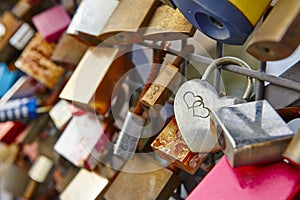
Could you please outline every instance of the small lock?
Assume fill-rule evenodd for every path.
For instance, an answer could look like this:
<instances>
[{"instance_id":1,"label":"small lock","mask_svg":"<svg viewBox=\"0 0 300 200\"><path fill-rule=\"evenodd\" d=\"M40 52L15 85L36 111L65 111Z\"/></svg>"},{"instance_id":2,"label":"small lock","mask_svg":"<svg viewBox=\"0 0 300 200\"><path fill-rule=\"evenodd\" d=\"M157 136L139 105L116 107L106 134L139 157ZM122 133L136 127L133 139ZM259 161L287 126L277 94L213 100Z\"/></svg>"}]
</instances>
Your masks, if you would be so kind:
<instances>
[{"instance_id":1,"label":"small lock","mask_svg":"<svg viewBox=\"0 0 300 200\"><path fill-rule=\"evenodd\" d=\"M121 77L133 67L132 63L126 55L121 55L122 51L116 48L104 47L90 47L85 54L76 68L69 80L60 94L59 97L66 100L74 102L75 105L86 110L95 110L102 115L105 115L109 108L111 103L111 97L115 86ZM95 68L96 66L98 66L96 71Z\"/></svg>"},{"instance_id":2,"label":"small lock","mask_svg":"<svg viewBox=\"0 0 300 200\"><path fill-rule=\"evenodd\" d=\"M87 160L102 134L103 132L99 124L99 120L91 113L87 112L86 114L79 116L73 116L71 120L66 127L54 146L55 151L75 165L79 167L83 167L86 160ZM68 146L68 148L65 147Z\"/></svg>"},{"instance_id":3,"label":"small lock","mask_svg":"<svg viewBox=\"0 0 300 200\"><path fill-rule=\"evenodd\" d=\"M115 146L114 153L115 154L120 156L126 159L130 159L134 156L136 148L144 127L145 122L144 118L131 112L128 112L118 139Z\"/></svg>"},{"instance_id":4,"label":"small lock","mask_svg":"<svg viewBox=\"0 0 300 200\"><path fill-rule=\"evenodd\" d=\"M145 0L141 1L129 0L122 0L118 5L114 11L105 25L99 38L104 41L103 42L111 44L131 44L143 41L142 35L145 30L143 28L147 26L155 10L159 5L159 1L155 0Z\"/></svg>"},{"instance_id":5,"label":"small lock","mask_svg":"<svg viewBox=\"0 0 300 200\"><path fill-rule=\"evenodd\" d=\"M282 160L282 155L281 155L293 136L293 132L265 99L261 101L258 101L236 105L220 107L212 110L211 118L213 127L216 127L216 136L223 145L223 151L231 165L231 166L235 167L247 165L259 164Z\"/></svg>"},{"instance_id":6,"label":"small lock","mask_svg":"<svg viewBox=\"0 0 300 200\"><path fill-rule=\"evenodd\" d=\"M63 200L76 199L96 199L101 196L98 195L105 189L105 187L108 185L109 181L105 178L99 175L98 173L86 170L87 169L80 169L80 170L74 177L68 185L62 192L59 197L59 199ZM81 188L85 188L84 190Z\"/></svg>"},{"instance_id":7,"label":"small lock","mask_svg":"<svg viewBox=\"0 0 300 200\"><path fill-rule=\"evenodd\" d=\"M46 42L42 36L38 33L36 33L15 63L16 67L23 71L27 74L35 79L47 87L53 89L58 82L60 78L64 73L64 69L60 66L57 65L50 60L50 58L55 48L56 44L54 43L50 43Z\"/></svg>"},{"instance_id":8,"label":"small lock","mask_svg":"<svg viewBox=\"0 0 300 200\"><path fill-rule=\"evenodd\" d=\"M51 55L51 60L58 64L63 65L69 66L72 68L76 66L77 66L81 59L84 55L88 48L88 46L83 43L70 35L65 33L59 40L57 45L53 52L52 57Z\"/></svg>"},{"instance_id":9,"label":"small lock","mask_svg":"<svg viewBox=\"0 0 300 200\"><path fill-rule=\"evenodd\" d=\"M24 49L28 42L31 40L35 33L33 29L31 28L29 24L25 23L24 22L21 26L11 38L10 37L9 44L15 48L20 51Z\"/></svg>"},{"instance_id":10,"label":"small lock","mask_svg":"<svg viewBox=\"0 0 300 200\"><path fill-rule=\"evenodd\" d=\"M57 42L69 25L71 19L69 15L61 5L57 5L44 11L32 17L32 21L38 31L46 41L50 43L55 42Z\"/></svg>"},{"instance_id":11,"label":"small lock","mask_svg":"<svg viewBox=\"0 0 300 200\"><path fill-rule=\"evenodd\" d=\"M64 100L61 100L53 106L49 112L49 115L54 123L57 129L62 129L69 121L72 117L72 113L71 113L70 108L71 104L68 102Z\"/></svg>"},{"instance_id":12,"label":"small lock","mask_svg":"<svg viewBox=\"0 0 300 200\"><path fill-rule=\"evenodd\" d=\"M195 153L190 150L184 141L178 128L175 117L173 117L166 127L160 132L158 136L153 142L151 146L156 153L162 158L170 162L175 166L191 174L193 174L198 170L200 166L206 158L208 154Z\"/></svg>"},{"instance_id":13,"label":"small lock","mask_svg":"<svg viewBox=\"0 0 300 200\"><path fill-rule=\"evenodd\" d=\"M222 57L224 58L217 59L210 64L203 75L201 80L199 79L195 79L188 81L181 85L175 96L174 110L179 129L185 141L190 149L194 152L207 153L216 148L216 142L210 131L210 121L211 110L220 107L240 103L242 100L236 97L220 97L213 86L207 81L208 75L212 73L217 66L224 64L236 64L247 68L251 68L246 63L239 59L231 57ZM248 99L253 91L254 80L248 77L248 83L242 99Z\"/></svg>"},{"instance_id":14,"label":"small lock","mask_svg":"<svg viewBox=\"0 0 300 200\"><path fill-rule=\"evenodd\" d=\"M10 145L15 142L18 136L25 130L26 126L26 125L20 122L8 121L6 122L0 123L0 139L1 143L6 143L4 144Z\"/></svg>"},{"instance_id":15,"label":"small lock","mask_svg":"<svg viewBox=\"0 0 300 200\"><path fill-rule=\"evenodd\" d=\"M170 170L163 167L156 161L151 157L144 154L136 155L132 159L128 160L116 178L112 182L108 189L104 194L104 198L108 200L119 200L121 196L123 200L142 199L157 199L155 200L164 199L169 199L173 193L173 192L179 185L180 181L178 176ZM126 185L126 187L123 186Z\"/></svg>"},{"instance_id":16,"label":"small lock","mask_svg":"<svg viewBox=\"0 0 300 200\"><path fill-rule=\"evenodd\" d=\"M300 6L299 1L295 0L286 1L282 0L279 0L264 21L260 27L254 32L253 36L249 42L246 51L259 60L266 61L279 60L287 57L291 55L298 46L300 42L299 36L297 37L300 33L300 28L299 24L300 16ZM282 13L287 13L283 16Z\"/></svg>"},{"instance_id":17,"label":"small lock","mask_svg":"<svg viewBox=\"0 0 300 200\"><path fill-rule=\"evenodd\" d=\"M193 37L194 33L195 33L195 29L192 24L191 25L178 9L175 10L166 5L161 5L163 6L158 7L155 12L151 20L148 25L148 27L143 36L146 40L163 41L179 40L186 39L189 37Z\"/></svg>"},{"instance_id":18,"label":"small lock","mask_svg":"<svg viewBox=\"0 0 300 200\"><path fill-rule=\"evenodd\" d=\"M187 1L173 0L175 4L178 8L188 20L192 24L199 30L210 37L222 43L236 45L242 45L246 40L251 33L270 4L272 0L257 0L249 2L248 1L232 0L213 0L209 1L203 0L189 0Z\"/></svg>"}]
</instances>

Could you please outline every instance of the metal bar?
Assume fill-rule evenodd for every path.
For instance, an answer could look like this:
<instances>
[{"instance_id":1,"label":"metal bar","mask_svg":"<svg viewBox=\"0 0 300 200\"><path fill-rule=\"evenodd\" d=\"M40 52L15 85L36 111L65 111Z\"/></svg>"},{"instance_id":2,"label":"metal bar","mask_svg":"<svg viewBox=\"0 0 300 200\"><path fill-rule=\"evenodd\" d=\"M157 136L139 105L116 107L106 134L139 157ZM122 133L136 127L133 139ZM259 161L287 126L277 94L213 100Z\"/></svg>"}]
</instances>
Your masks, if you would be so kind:
<instances>
[{"instance_id":1,"label":"metal bar","mask_svg":"<svg viewBox=\"0 0 300 200\"><path fill-rule=\"evenodd\" d=\"M234 65L222 65L224 66L219 66L224 70L229 71L235 73L247 76L258 79L258 80L265 81L284 87L289 88L293 90L298 91L300 92L300 83L295 81L294 81L284 78L271 75L269 75L265 73L244 68Z\"/></svg>"},{"instance_id":2,"label":"metal bar","mask_svg":"<svg viewBox=\"0 0 300 200\"><path fill-rule=\"evenodd\" d=\"M185 59L181 68L180 69L181 74L185 77L186 77L187 73L188 60L186 59ZM183 49L187 44L187 40L185 39L181 41L181 49Z\"/></svg>"},{"instance_id":3,"label":"metal bar","mask_svg":"<svg viewBox=\"0 0 300 200\"><path fill-rule=\"evenodd\" d=\"M220 91L221 75L222 71L221 68L219 68L215 70L214 75L214 85L217 92L219 95ZM217 58L219 58L223 57L223 53L224 47L223 43L219 42L217 42L216 49L216 54Z\"/></svg>"},{"instance_id":4,"label":"metal bar","mask_svg":"<svg viewBox=\"0 0 300 200\"><path fill-rule=\"evenodd\" d=\"M256 94L255 98L256 102L258 100L262 100L264 97L264 81L258 80L256 83ZM260 72L265 73L266 71L266 62L262 61L260 61L259 64L258 72Z\"/></svg>"}]
</instances>

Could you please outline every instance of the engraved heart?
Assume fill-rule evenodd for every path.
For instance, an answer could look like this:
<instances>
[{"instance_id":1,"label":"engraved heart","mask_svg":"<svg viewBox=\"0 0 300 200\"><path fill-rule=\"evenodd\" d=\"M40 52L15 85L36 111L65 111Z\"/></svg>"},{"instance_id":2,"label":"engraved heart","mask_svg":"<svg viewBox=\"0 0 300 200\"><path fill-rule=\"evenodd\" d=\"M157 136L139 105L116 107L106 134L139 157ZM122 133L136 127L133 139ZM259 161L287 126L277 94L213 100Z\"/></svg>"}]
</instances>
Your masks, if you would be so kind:
<instances>
[{"instance_id":1,"label":"engraved heart","mask_svg":"<svg viewBox=\"0 0 300 200\"><path fill-rule=\"evenodd\" d=\"M174 111L176 120L180 131L185 142L192 152L198 152L205 153L209 152L214 149L217 142L214 138L210 130L210 110L229 105L231 105L235 103L236 98L220 98L214 87L209 83L205 81L199 79L195 79L186 82L179 88L176 94L174 104Z\"/></svg>"}]
</instances>

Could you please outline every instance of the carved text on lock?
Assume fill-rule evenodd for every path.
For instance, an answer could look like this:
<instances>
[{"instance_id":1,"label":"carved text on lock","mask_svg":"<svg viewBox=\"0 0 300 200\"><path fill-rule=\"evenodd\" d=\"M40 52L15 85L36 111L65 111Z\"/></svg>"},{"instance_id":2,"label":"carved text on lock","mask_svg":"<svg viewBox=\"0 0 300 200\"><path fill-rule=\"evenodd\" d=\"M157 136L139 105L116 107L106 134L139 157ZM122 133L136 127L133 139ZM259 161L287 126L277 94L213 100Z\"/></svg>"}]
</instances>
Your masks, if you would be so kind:
<instances>
[{"instance_id":1,"label":"carved text on lock","mask_svg":"<svg viewBox=\"0 0 300 200\"><path fill-rule=\"evenodd\" d=\"M200 95L195 95L193 92L189 91L183 95L183 99L188 109L192 109L194 117L207 118L210 116L210 110L207 106L206 108L203 99Z\"/></svg>"}]
</instances>

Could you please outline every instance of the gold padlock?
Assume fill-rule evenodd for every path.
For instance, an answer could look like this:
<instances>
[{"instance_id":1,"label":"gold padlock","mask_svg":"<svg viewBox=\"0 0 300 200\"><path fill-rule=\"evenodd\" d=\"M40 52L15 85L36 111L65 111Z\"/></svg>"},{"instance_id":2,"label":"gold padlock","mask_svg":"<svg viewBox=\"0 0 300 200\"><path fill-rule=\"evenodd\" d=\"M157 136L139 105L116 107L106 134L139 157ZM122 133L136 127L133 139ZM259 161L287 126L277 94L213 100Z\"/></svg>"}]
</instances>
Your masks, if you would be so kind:
<instances>
[{"instance_id":1,"label":"gold padlock","mask_svg":"<svg viewBox=\"0 0 300 200\"><path fill-rule=\"evenodd\" d=\"M143 41L142 34L143 36L144 29L139 29L147 26L155 10L159 6L159 1L155 0L138 0L140 1L132 0L122 0L116 8L107 22L102 31L100 37L105 43L116 44L130 44L138 42Z\"/></svg>"},{"instance_id":2,"label":"gold padlock","mask_svg":"<svg viewBox=\"0 0 300 200\"><path fill-rule=\"evenodd\" d=\"M132 160L128 160L117 177L114 180L106 192L104 198L108 200L116 200L122 198L123 200L142 199L146 200L161 199L168 199L173 193L174 189L178 187L179 183L179 178L171 171L163 167L153 159L145 155L135 155ZM126 187L123 186L126 185Z\"/></svg>"},{"instance_id":3,"label":"gold padlock","mask_svg":"<svg viewBox=\"0 0 300 200\"><path fill-rule=\"evenodd\" d=\"M148 25L148 27L143 37L148 40L163 41L180 40L185 39L194 35L196 29L193 26L183 15L178 9L174 10L170 6L166 5L163 5L156 9L156 10L151 20Z\"/></svg>"},{"instance_id":4,"label":"gold padlock","mask_svg":"<svg viewBox=\"0 0 300 200\"><path fill-rule=\"evenodd\" d=\"M266 19L253 35L252 39L250 40L246 51L256 58L263 61L279 60L291 55L293 51L297 48L300 42L300 38L298 37L300 33L300 2L297 0L293 0L287 1L283 0L279 0Z\"/></svg>"},{"instance_id":5,"label":"gold padlock","mask_svg":"<svg viewBox=\"0 0 300 200\"><path fill-rule=\"evenodd\" d=\"M193 174L198 170L200 166L206 158L208 154L206 153L197 153L191 152L187 145L184 141L179 130L175 117L173 117L166 127L165 127L151 145L151 146L159 156L166 160L170 162L175 166L191 174Z\"/></svg>"},{"instance_id":6,"label":"gold padlock","mask_svg":"<svg viewBox=\"0 0 300 200\"><path fill-rule=\"evenodd\" d=\"M172 91L179 85L180 75L178 72L179 71L179 67L182 61L183 61L183 57L194 51L194 47L192 45L188 45L182 50L181 55L180 55L174 60L173 64L167 64L162 70L153 82L147 91L144 95L141 100L142 104L147 107L151 107L156 104L164 104L167 99L172 95Z\"/></svg>"},{"instance_id":7,"label":"gold padlock","mask_svg":"<svg viewBox=\"0 0 300 200\"><path fill-rule=\"evenodd\" d=\"M111 98L114 87L118 80L129 70L133 67L132 62L128 59L127 55L123 54L121 50L116 48L104 47L90 47L85 54L76 68L71 77L58 97L71 101L80 107L89 110L95 110L99 113L103 115L106 113L110 106L111 102Z\"/></svg>"},{"instance_id":8,"label":"gold padlock","mask_svg":"<svg viewBox=\"0 0 300 200\"><path fill-rule=\"evenodd\" d=\"M60 66L57 65L50 60L50 58L55 48L56 44L54 43L47 43L41 35L38 32L29 43L24 50L21 55L15 63L16 67L17 67L32 77L46 86L51 89L57 84L60 78L64 74L64 69Z\"/></svg>"}]
</instances>

